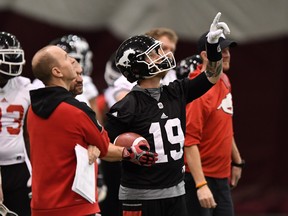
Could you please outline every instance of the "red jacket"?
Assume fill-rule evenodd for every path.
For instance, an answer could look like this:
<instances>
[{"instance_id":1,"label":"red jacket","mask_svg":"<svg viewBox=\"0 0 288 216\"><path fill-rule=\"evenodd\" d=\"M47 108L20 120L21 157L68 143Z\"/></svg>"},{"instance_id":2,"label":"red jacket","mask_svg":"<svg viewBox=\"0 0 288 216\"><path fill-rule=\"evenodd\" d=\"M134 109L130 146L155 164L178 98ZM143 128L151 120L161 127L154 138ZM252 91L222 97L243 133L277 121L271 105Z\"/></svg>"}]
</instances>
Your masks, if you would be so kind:
<instances>
[{"instance_id":1,"label":"red jacket","mask_svg":"<svg viewBox=\"0 0 288 216\"><path fill-rule=\"evenodd\" d=\"M30 140L32 171L32 200L31 204L33 216L43 216L86 215L99 212L99 208L98 203L92 204L76 193L71 190L76 168L76 157L74 148L77 143L86 148L89 145L96 145L101 151L101 156L105 156L108 150L109 139L106 132L97 122L95 118L95 113L85 104L78 101L66 90L60 87L50 87L31 91L31 107L29 109L27 123ZM98 166L95 162L95 173L98 173ZM95 176L96 181L98 176Z\"/></svg>"}]
</instances>

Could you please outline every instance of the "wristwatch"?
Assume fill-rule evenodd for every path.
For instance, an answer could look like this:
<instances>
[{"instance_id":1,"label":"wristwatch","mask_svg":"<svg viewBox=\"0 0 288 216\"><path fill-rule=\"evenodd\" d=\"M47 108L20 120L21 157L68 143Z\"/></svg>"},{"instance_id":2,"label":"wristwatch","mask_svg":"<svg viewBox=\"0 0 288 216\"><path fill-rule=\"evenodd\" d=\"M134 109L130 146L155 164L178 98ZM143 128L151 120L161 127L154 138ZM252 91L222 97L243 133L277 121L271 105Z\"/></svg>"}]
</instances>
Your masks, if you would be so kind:
<instances>
[{"instance_id":1,"label":"wristwatch","mask_svg":"<svg viewBox=\"0 0 288 216\"><path fill-rule=\"evenodd\" d=\"M243 168L245 165L245 159L244 161L242 158L241 163L238 163L232 162L231 165L236 167Z\"/></svg>"}]
</instances>

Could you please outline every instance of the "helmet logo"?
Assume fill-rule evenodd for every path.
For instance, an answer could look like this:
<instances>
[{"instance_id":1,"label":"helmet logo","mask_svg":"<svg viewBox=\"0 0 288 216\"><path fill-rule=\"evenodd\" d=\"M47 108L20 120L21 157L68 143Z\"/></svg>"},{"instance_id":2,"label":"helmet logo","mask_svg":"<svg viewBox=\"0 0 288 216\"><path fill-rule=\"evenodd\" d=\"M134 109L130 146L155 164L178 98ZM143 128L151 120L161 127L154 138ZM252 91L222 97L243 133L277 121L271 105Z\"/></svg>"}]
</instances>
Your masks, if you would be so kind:
<instances>
[{"instance_id":1,"label":"helmet logo","mask_svg":"<svg viewBox=\"0 0 288 216\"><path fill-rule=\"evenodd\" d=\"M119 65L125 67L125 68L130 67L132 66L128 64L130 63L130 61L128 57L129 57L130 54L135 54L135 50L134 50L130 48L131 49L129 49L125 51L124 52L122 57L121 57L116 65L118 66Z\"/></svg>"}]
</instances>

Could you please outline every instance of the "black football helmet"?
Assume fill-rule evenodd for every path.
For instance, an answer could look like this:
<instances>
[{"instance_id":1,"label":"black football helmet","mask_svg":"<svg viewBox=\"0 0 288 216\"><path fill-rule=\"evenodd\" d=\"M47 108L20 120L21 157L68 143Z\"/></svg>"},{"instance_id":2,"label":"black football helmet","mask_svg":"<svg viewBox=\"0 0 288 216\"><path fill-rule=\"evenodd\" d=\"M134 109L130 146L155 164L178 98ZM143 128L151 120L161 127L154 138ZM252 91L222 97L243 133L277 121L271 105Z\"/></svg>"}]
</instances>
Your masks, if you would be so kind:
<instances>
[{"instance_id":1,"label":"black football helmet","mask_svg":"<svg viewBox=\"0 0 288 216\"><path fill-rule=\"evenodd\" d=\"M164 53L161 46L161 42L149 36L145 35L137 35L129 38L123 42L117 50L115 59L116 61L116 65L122 74L126 77L129 82L133 82L137 80L152 77L160 73L173 69L176 65L173 53L172 52ZM157 59L150 57L153 55L157 55Z\"/></svg>"},{"instance_id":2,"label":"black football helmet","mask_svg":"<svg viewBox=\"0 0 288 216\"><path fill-rule=\"evenodd\" d=\"M202 64L203 61L202 60L200 56L200 55L196 54L198 55L194 55L187 57L179 62L178 63L175 70L176 70L176 75L178 79L182 79L186 77L188 77L189 73L195 71L197 67L197 65Z\"/></svg>"},{"instance_id":3,"label":"black football helmet","mask_svg":"<svg viewBox=\"0 0 288 216\"><path fill-rule=\"evenodd\" d=\"M58 46L68 53L71 57L75 58L80 64L83 69L83 74L88 76L91 75L93 67L92 58L93 54L86 39L80 36L72 34L69 34L56 39L49 43L52 45L54 45Z\"/></svg>"},{"instance_id":4,"label":"black football helmet","mask_svg":"<svg viewBox=\"0 0 288 216\"><path fill-rule=\"evenodd\" d=\"M5 32L0 32L0 72L3 74L10 76L18 76L22 73L23 67L24 63L25 65L24 51L21 47L20 43L17 38L13 35L9 33Z\"/></svg>"}]
</instances>

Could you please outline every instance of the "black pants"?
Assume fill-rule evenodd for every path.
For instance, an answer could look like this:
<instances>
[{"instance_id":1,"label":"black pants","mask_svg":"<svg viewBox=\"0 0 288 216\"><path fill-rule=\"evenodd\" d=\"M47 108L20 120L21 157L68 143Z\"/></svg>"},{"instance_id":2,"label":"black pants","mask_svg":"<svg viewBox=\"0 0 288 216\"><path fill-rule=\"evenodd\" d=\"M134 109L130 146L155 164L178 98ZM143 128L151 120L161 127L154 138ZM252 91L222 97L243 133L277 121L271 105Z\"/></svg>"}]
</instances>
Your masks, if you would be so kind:
<instances>
[{"instance_id":1,"label":"black pants","mask_svg":"<svg viewBox=\"0 0 288 216\"><path fill-rule=\"evenodd\" d=\"M143 200L135 201L125 200L121 201L122 209L122 216L128 216L126 215L133 216L166 216L188 216L186 206L185 200L185 196L183 194L182 196L170 198L163 199L149 200Z\"/></svg>"},{"instance_id":2,"label":"black pants","mask_svg":"<svg viewBox=\"0 0 288 216\"><path fill-rule=\"evenodd\" d=\"M102 160L101 163L101 167L103 172L104 178L105 183L108 189L106 199L102 202L100 203L101 215L104 216L118 216L120 209L119 207L120 205L118 197L119 188L120 184L121 172L121 162L113 162L113 163Z\"/></svg>"},{"instance_id":3,"label":"black pants","mask_svg":"<svg viewBox=\"0 0 288 216\"><path fill-rule=\"evenodd\" d=\"M229 183L228 178L220 179L206 177L207 182L217 204L217 207L214 209L201 208L197 195L197 191L195 187L195 183L191 174L189 173L185 173L185 177L186 203L189 215L198 216L234 216L234 210Z\"/></svg>"},{"instance_id":4,"label":"black pants","mask_svg":"<svg viewBox=\"0 0 288 216\"><path fill-rule=\"evenodd\" d=\"M30 174L25 162L24 163L12 165L2 166L1 167L2 185L4 200L4 205L10 210L15 212L20 216L31 216L30 199L28 196L32 189L27 187L27 182L30 177Z\"/></svg>"}]
</instances>

